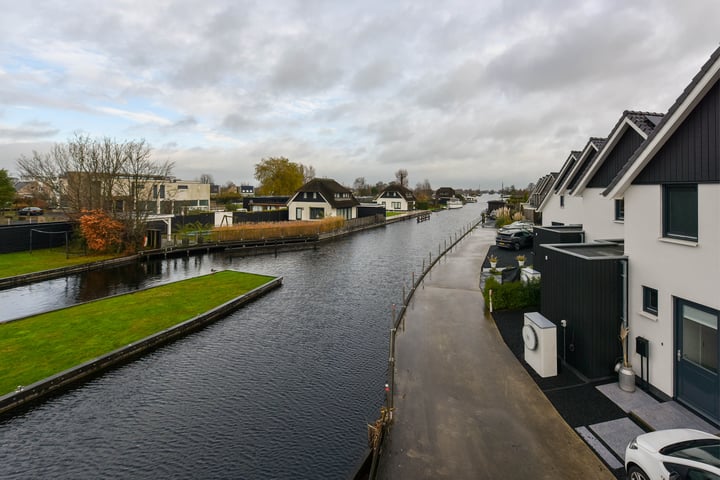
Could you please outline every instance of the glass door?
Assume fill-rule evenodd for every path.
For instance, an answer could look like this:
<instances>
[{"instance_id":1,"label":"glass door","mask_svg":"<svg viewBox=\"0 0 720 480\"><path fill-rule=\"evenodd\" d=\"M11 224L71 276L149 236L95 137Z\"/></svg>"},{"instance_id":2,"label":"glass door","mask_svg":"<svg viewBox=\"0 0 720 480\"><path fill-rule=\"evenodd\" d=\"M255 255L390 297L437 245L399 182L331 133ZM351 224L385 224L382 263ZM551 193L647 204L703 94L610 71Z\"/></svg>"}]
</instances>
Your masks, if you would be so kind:
<instances>
[{"instance_id":1,"label":"glass door","mask_svg":"<svg viewBox=\"0 0 720 480\"><path fill-rule=\"evenodd\" d=\"M718 379L718 352L719 348L718 329L718 323L719 315L717 311L682 299L676 299L676 387L677 399L682 402L715 420L719 418L720 408L719 401L720 385Z\"/></svg>"}]
</instances>

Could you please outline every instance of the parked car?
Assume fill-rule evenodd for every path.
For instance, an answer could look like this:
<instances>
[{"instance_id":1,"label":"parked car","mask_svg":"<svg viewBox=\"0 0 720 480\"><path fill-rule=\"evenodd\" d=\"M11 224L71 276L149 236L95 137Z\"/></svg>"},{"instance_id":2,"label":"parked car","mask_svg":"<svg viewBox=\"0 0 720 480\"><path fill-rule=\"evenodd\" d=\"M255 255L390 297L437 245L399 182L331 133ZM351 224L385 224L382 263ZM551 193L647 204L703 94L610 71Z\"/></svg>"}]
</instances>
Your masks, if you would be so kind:
<instances>
[{"instance_id":1,"label":"parked car","mask_svg":"<svg viewBox=\"0 0 720 480\"><path fill-rule=\"evenodd\" d=\"M534 225L532 222L526 221L516 221L504 226L500 228L500 231L505 230L526 229L524 230L533 231Z\"/></svg>"},{"instance_id":2,"label":"parked car","mask_svg":"<svg viewBox=\"0 0 720 480\"><path fill-rule=\"evenodd\" d=\"M655 431L638 436L630 442L626 449L625 456L625 467L629 480L684 480L701 479L720 480L720 438L714 435L697 430L689 429L671 429Z\"/></svg>"},{"instance_id":3,"label":"parked car","mask_svg":"<svg viewBox=\"0 0 720 480\"><path fill-rule=\"evenodd\" d=\"M21 216L36 216L43 215L44 212L42 208L36 207L24 207L18 211L18 215Z\"/></svg>"},{"instance_id":4,"label":"parked car","mask_svg":"<svg viewBox=\"0 0 720 480\"><path fill-rule=\"evenodd\" d=\"M517 250L523 248L532 247L534 235L532 232L525 229L500 229L496 238L496 245L500 247L509 248Z\"/></svg>"}]
</instances>

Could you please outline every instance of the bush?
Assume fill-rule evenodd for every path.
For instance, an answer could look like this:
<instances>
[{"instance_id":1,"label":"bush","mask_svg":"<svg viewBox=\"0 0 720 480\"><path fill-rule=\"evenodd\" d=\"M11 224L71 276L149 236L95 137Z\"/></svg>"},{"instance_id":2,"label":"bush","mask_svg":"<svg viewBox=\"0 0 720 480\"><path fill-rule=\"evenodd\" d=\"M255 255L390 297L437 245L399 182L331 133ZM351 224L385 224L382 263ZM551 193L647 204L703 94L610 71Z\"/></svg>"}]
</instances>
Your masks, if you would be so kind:
<instances>
[{"instance_id":1,"label":"bush","mask_svg":"<svg viewBox=\"0 0 720 480\"><path fill-rule=\"evenodd\" d=\"M494 310L503 310L508 309L513 310L527 307L540 305L540 280L532 280L526 283L520 282L499 283L494 277L488 277L485 283L483 294L486 306L489 308L490 303L489 298L489 293L491 289L493 293L492 302Z\"/></svg>"}]
</instances>

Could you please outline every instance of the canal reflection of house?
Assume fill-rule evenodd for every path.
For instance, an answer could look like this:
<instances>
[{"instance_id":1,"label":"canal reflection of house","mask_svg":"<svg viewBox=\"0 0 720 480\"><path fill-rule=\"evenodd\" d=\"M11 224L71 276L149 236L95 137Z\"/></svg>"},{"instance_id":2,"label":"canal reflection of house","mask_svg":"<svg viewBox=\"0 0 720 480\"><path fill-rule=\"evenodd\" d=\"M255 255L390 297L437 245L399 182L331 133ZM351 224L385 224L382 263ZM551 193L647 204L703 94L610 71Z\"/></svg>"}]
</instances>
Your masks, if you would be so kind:
<instances>
[{"instance_id":1,"label":"canal reflection of house","mask_svg":"<svg viewBox=\"0 0 720 480\"><path fill-rule=\"evenodd\" d=\"M313 220L331 217L341 217L347 220L357 218L358 216L357 208L360 204L354 196L351 190L341 185L333 179L315 178L304 185L293 195L287 203L289 220Z\"/></svg>"},{"instance_id":2,"label":"canal reflection of house","mask_svg":"<svg viewBox=\"0 0 720 480\"><path fill-rule=\"evenodd\" d=\"M624 112L605 142L588 163L583 163L589 150L571 154L541 208L544 229L558 229L565 223L582 224L586 245L550 244L536 236L535 259L541 258L542 282L542 312L557 325L565 319L567 350L559 349L572 365L589 377L606 375L618 357L620 324L627 323L630 331L628 342L629 359L637 375L642 375L655 395L674 399L716 423L720 423L719 327L720 319L720 296L716 281L720 267L720 76L720 47L711 57L665 115L645 112ZM617 343L613 348L609 340L612 335Z\"/></svg>"}]
</instances>

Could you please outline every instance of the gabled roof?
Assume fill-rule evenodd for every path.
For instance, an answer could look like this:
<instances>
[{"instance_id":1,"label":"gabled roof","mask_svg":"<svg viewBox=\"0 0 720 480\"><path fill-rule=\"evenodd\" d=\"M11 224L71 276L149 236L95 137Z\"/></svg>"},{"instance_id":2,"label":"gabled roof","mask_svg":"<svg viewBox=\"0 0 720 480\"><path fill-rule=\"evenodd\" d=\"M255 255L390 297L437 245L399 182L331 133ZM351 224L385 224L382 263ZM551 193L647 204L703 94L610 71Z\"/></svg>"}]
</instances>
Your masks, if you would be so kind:
<instances>
[{"instance_id":1,"label":"gabled roof","mask_svg":"<svg viewBox=\"0 0 720 480\"><path fill-rule=\"evenodd\" d=\"M290 201L295 200L299 193L307 192L310 193L315 192L320 193L325 200L334 208L345 208L360 205L353 195L351 190L341 185L333 179L320 178L316 178L311 180L301 187L297 191L293 196Z\"/></svg>"},{"instance_id":2,"label":"gabled roof","mask_svg":"<svg viewBox=\"0 0 720 480\"><path fill-rule=\"evenodd\" d=\"M455 195L455 191L453 188L449 187L441 187L436 190L435 194L436 198L447 197L454 197Z\"/></svg>"},{"instance_id":3,"label":"gabled roof","mask_svg":"<svg viewBox=\"0 0 720 480\"><path fill-rule=\"evenodd\" d=\"M552 196L557 194L562 183L580 156L582 152L578 151L571 151L570 155L569 155L559 173L554 173L554 180L551 185L551 188L537 206L537 211L542 211Z\"/></svg>"},{"instance_id":4,"label":"gabled roof","mask_svg":"<svg viewBox=\"0 0 720 480\"><path fill-rule=\"evenodd\" d=\"M577 183L592 161L605 144L607 140L607 138L591 137L588 141L576 163L571 168L570 173L560 187L560 194L564 193L567 189L571 195Z\"/></svg>"},{"instance_id":5,"label":"gabled roof","mask_svg":"<svg viewBox=\"0 0 720 480\"><path fill-rule=\"evenodd\" d=\"M376 198L380 198L385 192L398 192L405 200L410 201L415 201L416 199L414 193L408 188L402 185L394 183L387 186Z\"/></svg>"},{"instance_id":6,"label":"gabled roof","mask_svg":"<svg viewBox=\"0 0 720 480\"><path fill-rule=\"evenodd\" d=\"M609 134L603 148L596 156L577 183L574 192L576 194L581 193L601 167L627 130L631 128L641 136L643 140L646 139L663 117L662 113L635 111L625 110Z\"/></svg>"},{"instance_id":7,"label":"gabled roof","mask_svg":"<svg viewBox=\"0 0 720 480\"><path fill-rule=\"evenodd\" d=\"M540 178L536 184L535 187L529 197L529 203L534 207L538 207L551 190L553 184L558 174L557 172L552 172Z\"/></svg>"},{"instance_id":8,"label":"gabled roof","mask_svg":"<svg viewBox=\"0 0 720 480\"><path fill-rule=\"evenodd\" d=\"M715 84L720 76L720 48L717 48L677 99L646 139L617 174L608 187L603 191L603 195L615 198L621 198L626 190L635 178L650 161L683 122L705 95Z\"/></svg>"}]
</instances>

